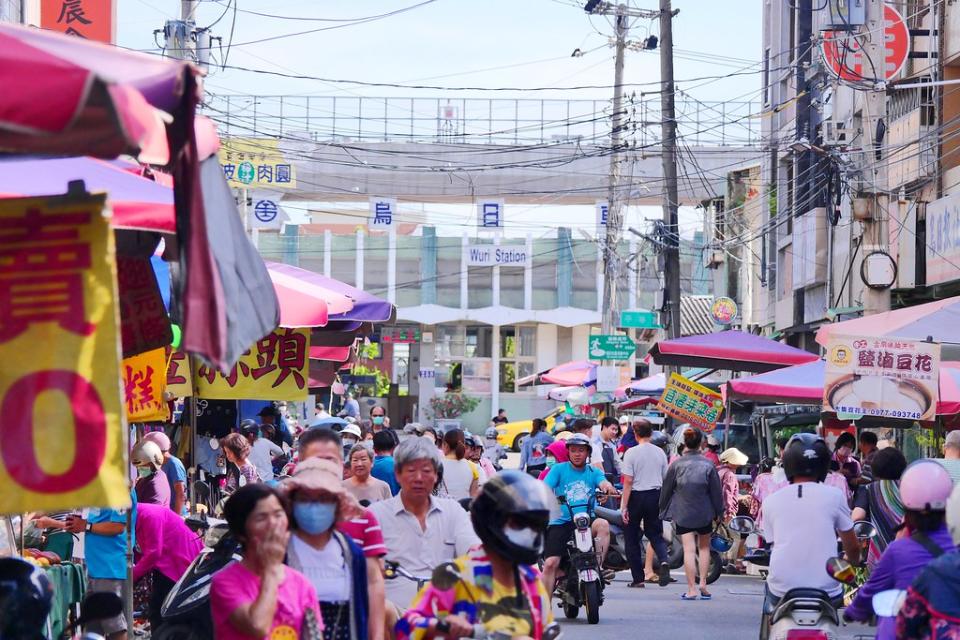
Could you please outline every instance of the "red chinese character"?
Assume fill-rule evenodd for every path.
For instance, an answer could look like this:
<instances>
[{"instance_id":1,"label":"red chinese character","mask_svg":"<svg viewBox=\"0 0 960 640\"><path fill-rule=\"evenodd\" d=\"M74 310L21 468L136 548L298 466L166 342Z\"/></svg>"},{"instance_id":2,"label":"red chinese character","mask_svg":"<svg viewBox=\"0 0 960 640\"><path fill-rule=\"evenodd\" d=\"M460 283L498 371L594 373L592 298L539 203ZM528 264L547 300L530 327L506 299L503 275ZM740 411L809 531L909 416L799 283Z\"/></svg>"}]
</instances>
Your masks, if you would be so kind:
<instances>
[{"instance_id":1,"label":"red chinese character","mask_svg":"<svg viewBox=\"0 0 960 640\"><path fill-rule=\"evenodd\" d=\"M167 386L179 384L186 384L186 376L178 374L180 362L186 360L186 356L183 352L177 351L172 354L169 359L169 364L167 374Z\"/></svg>"},{"instance_id":2,"label":"red chinese character","mask_svg":"<svg viewBox=\"0 0 960 640\"><path fill-rule=\"evenodd\" d=\"M66 22L68 24L77 21L87 25L91 24L91 20L85 16L85 11L82 5L82 0L64 0L62 4L60 13L57 20L58 24Z\"/></svg>"},{"instance_id":3,"label":"red chinese character","mask_svg":"<svg viewBox=\"0 0 960 640\"><path fill-rule=\"evenodd\" d=\"M141 371L136 371L129 365L124 366L124 395L128 414L133 414L138 409L144 406L143 393L144 384L150 389L150 383L147 377L152 370L149 367L147 375Z\"/></svg>"},{"instance_id":4,"label":"red chinese character","mask_svg":"<svg viewBox=\"0 0 960 640\"><path fill-rule=\"evenodd\" d=\"M14 339L27 330L31 324L41 322L55 322L63 329L81 336L90 336L95 329L94 325L85 320L83 273L66 273L53 276L29 276L14 278L0 278L0 343Z\"/></svg>"},{"instance_id":5,"label":"red chinese character","mask_svg":"<svg viewBox=\"0 0 960 640\"><path fill-rule=\"evenodd\" d=\"M205 364L201 364L197 369L197 377L201 378L206 380L208 384L213 384L217 374L216 369Z\"/></svg>"},{"instance_id":6,"label":"red chinese character","mask_svg":"<svg viewBox=\"0 0 960 640\"><path fill-rule=\"evenodd\" d=\"M91 212L63 213L47 213L34 209L27 209L23 215L16 218L5 217L3 224L0 228L0 246L15 246L25 242L37 243L54 241L75 240L79 237L77 227L88 224L91 219Z\"/></svg>"},{"instance_id":7,"label":"red chinese character","mask_svg":"<svg viewBox=\"0 0 960 640\"><path fill-rule=\"evenodd\" d=\"M928 372L932 372L932 356L925 354L918 354L916 357L916 362L915 367L917 371Z\"/></svg>"},{"instance_id":8,"label":"red chinese character","mask_svg":"<svg viewBox=\"0 0 960 640\"><path fill-rule=\"evenodd\" d=\"M285 379L292 374L301 389L305 386L304 376L300 372L306 362L307 343L305 335L288 328L284 330L284 333L278 336L277 353L277 364L282 371L272 386L276 387L283 383Z\"/></svg>"},{"instance_id":9,"label":"red chinese character","mask_svg":"<svg viewBox=\"0 0 960 640\"><path fill-rule=\"evenodd\" d=\"M876 367L875 358L875 352L872 350L863 350L857 352L858 358L858 363L860 367Z\"/></svg>"},{"instance_id":10,"label":"red chinese character","mask_svg":"<svg viewBox=\"0 0 960 640\"><path fill-rule=\"evenodd\" d=\"M274 363L276 356L278 337L276 333L270 333L256 343L257 355L257 362L258 366L251 369L250 374L254 380L258 380L262 377L276 370L278 366Z\"/></svg>"},{"instance_id":11,"label":"red chinese character","mask_svg":"<svg viewBox=\"0 0 960 640\"><path fill-rule=\"evenodd\" d=\"M896 366L897 370L908 371L912 369L912 358L911 354L907 353L901 353L897 354L896 361Z\"/></svg>"},{"instance_id":12,"label":"red chinese character","mask_svg":"<svg viewBox=\"0 0 960 640\"><path fill-rule=\"evenodd\" d=\"M881 368L890 369L894 368L894 353L887 351L883 351L878 353L878 357L877 366Z\"/></svg>"}]
</instances>

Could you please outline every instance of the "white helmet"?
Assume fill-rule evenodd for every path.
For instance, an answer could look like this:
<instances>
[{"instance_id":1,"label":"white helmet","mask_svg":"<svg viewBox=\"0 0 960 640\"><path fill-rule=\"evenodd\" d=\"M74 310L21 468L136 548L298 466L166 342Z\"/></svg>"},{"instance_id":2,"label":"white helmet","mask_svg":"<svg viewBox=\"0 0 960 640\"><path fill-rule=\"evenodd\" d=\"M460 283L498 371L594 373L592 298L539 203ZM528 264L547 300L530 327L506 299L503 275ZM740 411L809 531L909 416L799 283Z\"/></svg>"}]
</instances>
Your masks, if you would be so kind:
<instances>
[{"instance_id":1,"label":"white helmet","mask_svg":"<svg viewBox=\"0 0 960 640\"><path fill-rule=\"evenodd\" d=\"M355 424L348 424L344 426L340 432L341 437L348 434L355 436L358 440L362 437L362 433L359 427Z\"/></svg>"},{"instance_id":2,"label":"white helmet","mask_svg":"<svg viewBox=\"0 0 960 640\"><path fill-rule=\"evenodd\" d=\"M149 466L155 470L162 466L164 457L160 448L155 442L149 441L141 441L135 446L131 455L131 461L134 466L143 467Z\"/></svg>"}]
</instances>

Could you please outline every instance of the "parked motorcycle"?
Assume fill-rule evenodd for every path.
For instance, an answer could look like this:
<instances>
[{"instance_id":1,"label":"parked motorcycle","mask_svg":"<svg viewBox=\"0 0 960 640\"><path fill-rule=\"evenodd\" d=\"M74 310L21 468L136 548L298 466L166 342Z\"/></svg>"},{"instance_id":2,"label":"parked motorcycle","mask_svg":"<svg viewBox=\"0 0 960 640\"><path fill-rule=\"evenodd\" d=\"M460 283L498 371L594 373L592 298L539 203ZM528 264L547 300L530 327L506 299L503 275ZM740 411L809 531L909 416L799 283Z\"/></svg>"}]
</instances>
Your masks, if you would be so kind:
<instances>
[{"instance_id":1,"label":"parked motorcycle","mask_svg":"<svg viewBox=\"0 0 960 640\"><path fill-rule=\"evenodd\" d=\"M576 618L581 607L585 607L588 624L597 624L599 620L599 609L603 601L603 585L591 525L589 513L593 511L597 498L593 494L586 503L570 505L562 495L557 498L562 508L566 507L570 513L574 528L573 538L568 542L567 555L561 557L555 594L561 602L565 617L569 619ZM573 509L586 507L586 512L573 514Z\"/></svg>"},{"instance_id":2,"label":"parked motorcycle","mask_svg":"<svg viewBox=\"0 0 960 640\"><path fill-rule=\"evenodd\" d=\"M163 621L159 628L151 632L152 640L203 640L214 637L214 633L210 610L210 590L213 575L233 560L240 560L238 542L230 535L226 522L209 518L203 513L199 518L191 517L185 522L204 539L204 547L172 589L164 601L161 610Z\"/></svg>"}]
</instances>

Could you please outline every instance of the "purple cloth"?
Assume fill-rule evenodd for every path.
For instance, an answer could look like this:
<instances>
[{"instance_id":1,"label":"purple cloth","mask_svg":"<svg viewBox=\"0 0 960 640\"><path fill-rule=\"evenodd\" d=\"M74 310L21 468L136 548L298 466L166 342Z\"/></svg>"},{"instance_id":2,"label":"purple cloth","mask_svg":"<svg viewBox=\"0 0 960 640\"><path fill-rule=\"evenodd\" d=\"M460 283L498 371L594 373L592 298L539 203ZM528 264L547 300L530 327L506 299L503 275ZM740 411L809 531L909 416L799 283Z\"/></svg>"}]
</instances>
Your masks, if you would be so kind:
<instances>
[{"instance_id":1,"label":"purple cloth","mask_svg":"<svg viewBox=\"0 0 960 640\"><path fill-rule=\"evenodd\" d=\"M162 470L158 470L152 476L140 478L136 481L135 488L138 503L160 505L169 509L171 496L170 485L167 476Z\"/></svg>"},{"instance_id":2,"label":"purple cloth","mask_svg":"<svg viewBox=\"0 0 960 640\"><path fill-rule=\"evenodd\" d=\"M852 603L845 611L845 617L853 620L864 621L868 620L872 613L872 599L875 594L886 590L895 589L906 590L920 572L934 557L919 543L909 538L896 539L889 545L875 566L867 582L861 587ZM876 640L896 640L896 618L883 617L878 619ZM946 525L941 528L928 534L931 540L947 553L956 549Z\"/></svg>"}]
</instances>

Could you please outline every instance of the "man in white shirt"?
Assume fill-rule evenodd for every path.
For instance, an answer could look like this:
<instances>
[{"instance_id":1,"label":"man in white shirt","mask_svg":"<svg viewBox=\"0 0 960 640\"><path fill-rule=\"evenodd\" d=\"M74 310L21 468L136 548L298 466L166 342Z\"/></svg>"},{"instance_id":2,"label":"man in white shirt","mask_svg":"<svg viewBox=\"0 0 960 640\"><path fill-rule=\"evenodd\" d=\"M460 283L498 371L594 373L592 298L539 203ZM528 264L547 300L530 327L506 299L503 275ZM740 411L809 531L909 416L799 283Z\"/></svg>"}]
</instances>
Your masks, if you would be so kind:
<instances>
[{"instance_id":1,"label":"man in white shirt","mask_svg":"<svg viewBox=\"0 0 960 640\"><path fill-rule=\"evenodd\" d=\"M764 611L765 616L772 612L773 607L792 589L818 589L836 600L842 599L842 585L831 578L826 571L827 560L837 555L837 540L838 534L846 556L853 565L860 561L860 548L854 532L849 508L841 491L822 483L829 469L830 453L822 437L813 434L797 434L792 437L784 450L782 459L784 471L791 484L778 490L765 499L762 506L763 536L772 546L768 578L766 584L767 594Z\"/></svg>"},{"instance_id":2,"label":"man in white shirt","mask_svg":"<svg viewBox=\"0 0 960 640\"><path fill-rule=\"evenodd\" d=\"M638 444L627 451L623 461L623 488L620 507L625 526L625 549L632 575L632 581L628 586L632 588L642 588L646 578L640 540L645 534L650 542L648 553L651 548L656 553L658 562L658 582L661 587L667 586L670 580L667 545L663 537L663 527L659 511L660 491L667 472L668 461L664 450L650 443L653 433L652 423L644 419L637 419L633 424L633 431Z\"/></svg>"},{"instance_id":3,"label":"man in white shirt","mask_svg":"<svg viewBox=\"0 0 960 640\"><path fill-rule=\"evenodd\" d=\"M251 448L248 461L256 467L261 481L266 482L274 480L275 476L273 469L273 459L284 455L284 450L268 439L260 437L260 426L251 420L245 420L241 427L241 432L250 444Z\"/></svg>"},{"instance_id":4,"label":"man in white shirt","mask_svg":"<svg viewBox=\"0 0 960 640\"><path fill-rule=\"evenodd\" d=\"M386 561L395 562L414 575L429 578L435 567L464 554L480 541L472 527L468 513L454 500L432 496L442 462L439 450L425 438L409 438L400 443L394 453L395 472L401 491L391 499L375 503L369 508L380 522L387 550ZM417 591L417 584L401 577L387 581L387 599L402 609L408 607Z\"/></svg>"}]
</instances>

